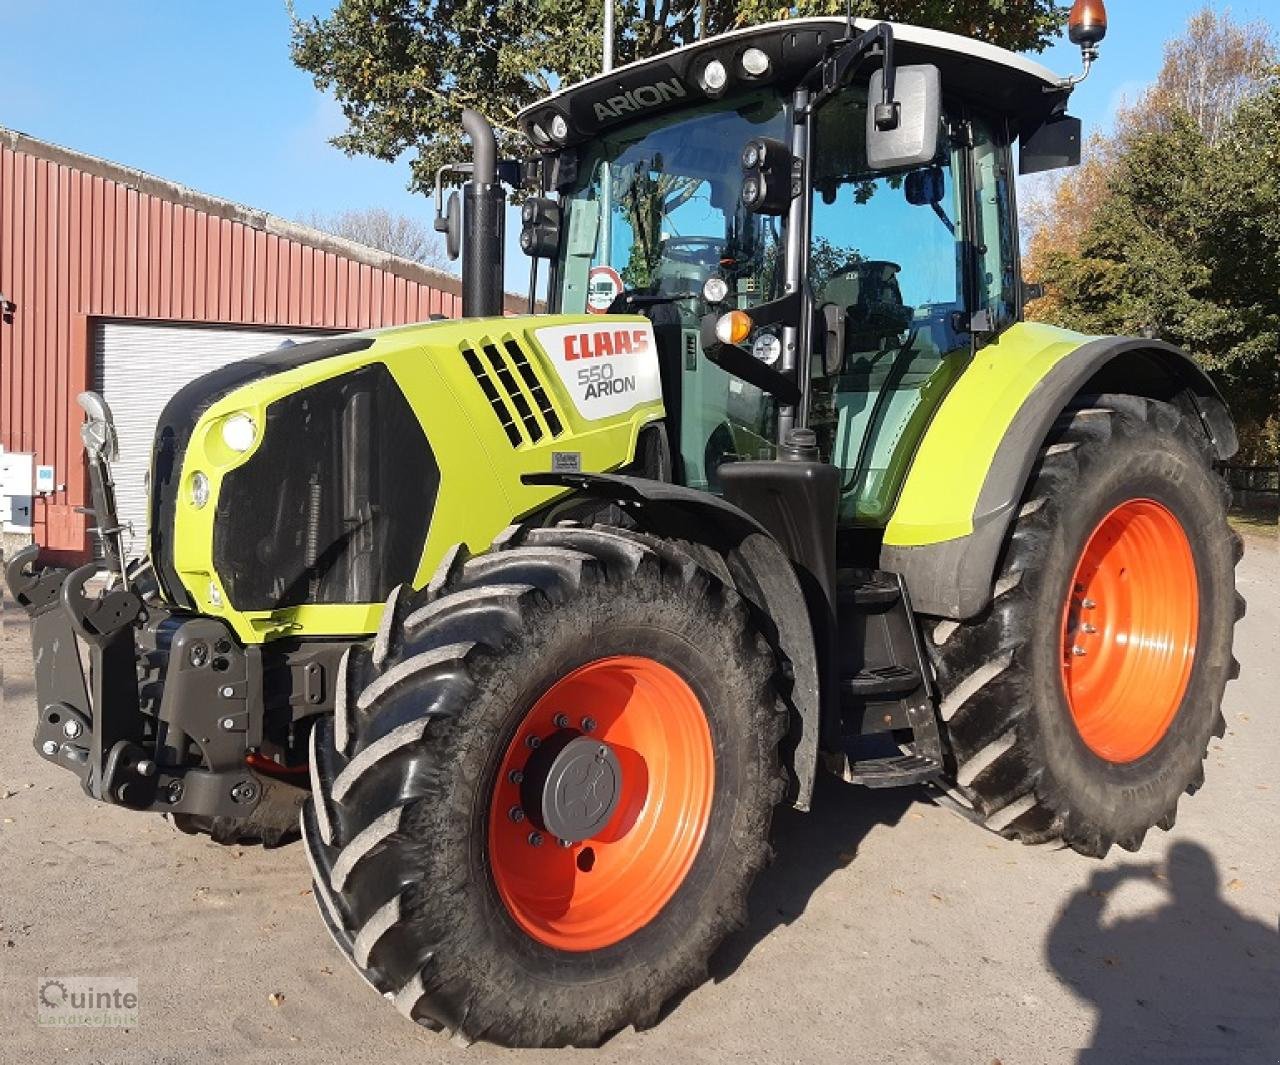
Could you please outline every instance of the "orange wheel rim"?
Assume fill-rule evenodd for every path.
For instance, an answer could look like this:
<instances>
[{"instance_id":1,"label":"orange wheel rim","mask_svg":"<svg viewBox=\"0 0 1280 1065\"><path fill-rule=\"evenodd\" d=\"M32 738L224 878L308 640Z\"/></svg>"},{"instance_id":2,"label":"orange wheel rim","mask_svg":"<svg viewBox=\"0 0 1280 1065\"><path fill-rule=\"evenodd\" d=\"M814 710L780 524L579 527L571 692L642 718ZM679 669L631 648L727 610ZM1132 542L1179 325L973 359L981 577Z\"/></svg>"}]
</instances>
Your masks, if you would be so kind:
<instances>
[{"instance_id":1,"label":"orange wheel rim","mask_svg":"<svg viewBox=\"0 0 1280 1065\"><path fill-rule=\"evenodd\" d=\"M651 922L681 886L702 844L711 811L715 775L713 742L701 703L688 683L666 665L642 656L617 656L591 662L556 682L525 715L507 748L498 771L490 807L488 851L495 887L512 917L525 932L543 944L565 951L593 951L619 942Z\"/></svg>"},{"instance_id":2,"label":"orange wheel rim","mask_svg":"<svg viewBox=\"0 0 1280 1065\"><path fill-rule=\"evenodd\" d=\"M1198 620L1198 584L1191 546L1181 523L1166 507L1150 499L1134 499L1117 506L1097 525L1086 543L1072 579L1062 623L1062 679L1072 718L1085 744L1098 756L1115 763L1132 762L1152 750L1166 733L1181 704L1193 666Z\"/></svg>"}]
</instances>

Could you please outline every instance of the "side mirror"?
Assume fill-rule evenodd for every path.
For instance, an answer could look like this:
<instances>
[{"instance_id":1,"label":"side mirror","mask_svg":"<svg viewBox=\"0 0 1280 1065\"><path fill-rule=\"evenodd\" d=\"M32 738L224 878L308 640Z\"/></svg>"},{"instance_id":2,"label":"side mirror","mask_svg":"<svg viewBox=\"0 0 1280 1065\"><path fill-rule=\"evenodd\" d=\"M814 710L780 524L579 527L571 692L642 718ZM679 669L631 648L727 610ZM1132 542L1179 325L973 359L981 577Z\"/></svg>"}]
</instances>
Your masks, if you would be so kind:
<instances>
[{"instance_id":1,"label":"side mirror","mask_svg":"<svg viewBox=\"0 0 1280 1065\"><path fill-rule=\"evenodd\" d=\"M561 208L554 199L542 197L529 197L521 207L522 227L519 240L522 251L531 258L550 258L555 256L559 248L561 229Z\"/></svg>"},{"instance_id":2,"label":"side mirror","mask_svg":"<svg viewBox=\"0 0 1280 1065\"><path fill-rule=\"evenodd\" d=\"M932 162L936 154L941 111L941 80L938 68L930 64L900 66L895 71L894 101L897 105L898 120L892 128L882 128L883 123L876 121L879 107L867 106L866 149L868 167L873 170L891 170L924 165ZM871 73L868 94L869 101L879 100L883 94L884 72L879 69Z\"/></svg>"},{"instance_id":3,"label":"side mirror","mask_svg":"<svg viewBox=\"0 0 1280 1065\"><path fill-rule=\"evenodd\" d=\"M92 391L84 391L77 396L77 402L87 416L80 430L83 444L90 457L107 462L115 461L118 457L118 438L111 409L105 400L99 393Z\"/></svg>"},{"instance_id":4,"label":"side mirror","mask_svg":"<svg viewBox=\"0 0 1280 1065\"><path fill-rule=\"evenodd\" d=\"M793 198L801 193L802 187L793 156L788 147L780 141L768 138L755 138L747 142L743 149L741 159L743 175L740 201L746 210L756 214L780 216L786 213Z\"/></svg>"},{"instance_id":5,"label":"side mirror","mask_svg":"<svg viewBox=\"0 0 1280 1065\"><path fill-rule=\"evenodd\" d=\"M458 191L454 190L450 193L444 211L437 214L434 223L435 230L444 234L446 253L449 260L456 261L460 255L461 245L461 209Z\"/></svg>"},{"instance_id":6,"label":"side mirror","mask_svg":"<svg viewBox=\"0 0 1280 1065\"><path fill-rule=\"evenodd\" d=\"M945 177L941 167L935 166L909 172L905 180L905 195L908 203L913 206L936 205L942 203L945 197Z\"/></svg>"}]
</instances>

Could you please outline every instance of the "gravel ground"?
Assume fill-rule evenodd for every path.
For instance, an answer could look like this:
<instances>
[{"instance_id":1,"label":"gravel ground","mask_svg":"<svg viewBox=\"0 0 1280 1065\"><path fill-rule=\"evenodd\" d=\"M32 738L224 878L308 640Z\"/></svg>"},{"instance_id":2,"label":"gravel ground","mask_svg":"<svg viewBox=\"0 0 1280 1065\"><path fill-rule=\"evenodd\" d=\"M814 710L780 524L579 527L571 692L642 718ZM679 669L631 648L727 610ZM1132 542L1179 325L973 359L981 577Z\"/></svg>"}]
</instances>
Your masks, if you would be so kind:
<instances>
[{"instance_id":1,"label":"gravel ground","mask_svg":"<svg viewBox=\"0 0 1280 1065\"><path fill-rule=\"evenodd\" d=\"M599 1051L515 1052L480 1045L464 1050L403 1020L361 982L331 945L314 910L305 858L298 846L272 852L219 846L177 833L164 821L85 801L72 778L40 761L30 747L33 708L28 629L12 607L4 613L0 780L0 1058L15 1062L433 1062L548 1061L559 1055L586 1062L872 1062L1053 1065L1060 1062L1219 1062L1243 1065L1280 1061L1280 863L1274 826L1280 813L1280 720L1275 712L1280 682L1280 544L1272 533L1251 531L1239 580L1251 607L1236 640L1243 676L1227 690L1227 736L1211 745L1205 790L1183 803L1175 830L1152 834L1142 852L1092 862L1068 852L1020 848L970 825L916 791L874 792L826 782L811 815L786 813L777 820L777 859L755 892L751 925L717 954L711 981L691 993L651 1032L623 1032ZM136 976L140 983L139 1024L133 1029L50 1030L36 1026L36 983L47 976Z\"/></svg>"}]
</instances>

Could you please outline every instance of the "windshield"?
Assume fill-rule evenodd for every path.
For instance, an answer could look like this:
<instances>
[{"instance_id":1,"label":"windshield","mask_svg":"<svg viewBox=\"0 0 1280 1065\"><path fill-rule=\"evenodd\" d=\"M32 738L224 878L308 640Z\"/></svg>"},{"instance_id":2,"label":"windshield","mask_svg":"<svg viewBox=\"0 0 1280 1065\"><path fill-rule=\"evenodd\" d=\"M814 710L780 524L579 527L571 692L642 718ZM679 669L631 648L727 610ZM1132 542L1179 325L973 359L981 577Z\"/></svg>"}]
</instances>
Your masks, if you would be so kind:
<instances>
[{"instance_id":1,"label":"windshield","mask_svg":"<svg viewBox=\"0 0 1280 1065\"><path fill-rule=\"evenodd\" d=\"M583 148L578 184L564 199L565 233L559 266L559 308L563 313L606 312L621 292L642 296L680 297L699 294L706 279L716 273L724 277L739 306L757 303L782 293L782 221L751 214L740 208L742 146L752 137L788 138L786 106L777 94L764 91L672 114L607 135Z\"/></svg>"}]
</instances>

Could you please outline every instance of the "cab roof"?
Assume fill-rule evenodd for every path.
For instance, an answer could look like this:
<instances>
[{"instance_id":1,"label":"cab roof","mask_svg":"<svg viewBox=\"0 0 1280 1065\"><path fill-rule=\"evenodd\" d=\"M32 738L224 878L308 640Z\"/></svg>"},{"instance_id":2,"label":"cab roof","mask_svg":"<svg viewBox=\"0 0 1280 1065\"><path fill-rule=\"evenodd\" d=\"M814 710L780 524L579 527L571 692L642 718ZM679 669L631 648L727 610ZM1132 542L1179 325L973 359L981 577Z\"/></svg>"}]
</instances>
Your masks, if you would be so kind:
<instances>
[{"instance_id":1,"label":"cab roof","mask_svg":"<svg viewBox=\"0 0 1280 1065\"><path fill-rule=\"evenodd\" d=\"M741 89L766 85L792 89L824 56L829 48L847 35L848 25L842 17L816 17L783 20L725 33L599 74L558 92L522 110L516 117L520 128L535 147L546 150L586 140L606 128ZM896 64L929 63L939 66L946 91L1026 121L1063 109L1070 89L1059 75L1038 62L1002 48L948 32L892 22ZM730 73L730 82L720 94L703 90L697 76L713 58L720 59ZM741 54L753 46L767 53L771 65L765 76L747 77L740 63ZM547 135L556 114L567 120L568 135L551 143ZM881 21L858 18L853 26L861 34Z\"/></svg>"}]
</instances>

